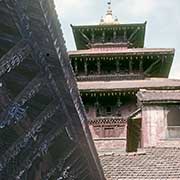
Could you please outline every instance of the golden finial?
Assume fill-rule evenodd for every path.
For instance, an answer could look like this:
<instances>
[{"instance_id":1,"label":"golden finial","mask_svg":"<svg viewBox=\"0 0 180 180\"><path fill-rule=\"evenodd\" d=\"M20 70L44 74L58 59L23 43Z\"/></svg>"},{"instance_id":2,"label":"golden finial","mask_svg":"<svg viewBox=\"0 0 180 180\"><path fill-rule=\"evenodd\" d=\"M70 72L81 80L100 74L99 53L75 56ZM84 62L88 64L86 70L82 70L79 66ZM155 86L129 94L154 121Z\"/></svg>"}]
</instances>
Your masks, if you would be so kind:
<instances>
[{"instance_id":1,"label":"golden finial","mask_svg":"<svg viewBox=\"0 0 180 180\"><path fill-rule=\"evenodd\" d=\"M119 24L118 20L116 17L114 20L111 6L112 5L111 0L108 0L107 4L108 6L106 14L104 18L102 17L100 21L100 25L110 25Z\"/></svg>"}]
</instances>

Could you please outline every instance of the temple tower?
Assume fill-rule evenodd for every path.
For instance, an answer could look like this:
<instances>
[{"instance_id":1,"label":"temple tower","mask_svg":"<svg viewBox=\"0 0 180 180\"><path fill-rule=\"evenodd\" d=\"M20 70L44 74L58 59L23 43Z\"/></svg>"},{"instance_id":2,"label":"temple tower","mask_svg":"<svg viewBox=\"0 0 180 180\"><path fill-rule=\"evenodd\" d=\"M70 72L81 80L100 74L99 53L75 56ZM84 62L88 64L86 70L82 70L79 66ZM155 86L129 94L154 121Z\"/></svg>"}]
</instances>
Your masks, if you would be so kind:
<instances>
[{"instance_id":1,"label":"temple tower","mask_svg":"<svg viewBox=\"0 0 180 180\"><path fill-rule=\"evenodd\" d=\"M145 33L146 27L146 23L130 24L122 24L118 19L113 17L111 2L108 3L107 11L105 17L102 17L98 25L72 26L71 24L76 44L77 51L71 51L69 54L78 83L78 85L85 108L88 116L90 129L98 151L107 151L111 150L128 151L136 151L138 147L141 147L141 121L142 117L138 114L139 110L136 94L140 89L163 89L167 88L165 84L159 82L160 79L168 77L174 54L174 49L166 49L144 48ZM175 84L171 87L174 88Z\"/></svg>"}]
</instances>

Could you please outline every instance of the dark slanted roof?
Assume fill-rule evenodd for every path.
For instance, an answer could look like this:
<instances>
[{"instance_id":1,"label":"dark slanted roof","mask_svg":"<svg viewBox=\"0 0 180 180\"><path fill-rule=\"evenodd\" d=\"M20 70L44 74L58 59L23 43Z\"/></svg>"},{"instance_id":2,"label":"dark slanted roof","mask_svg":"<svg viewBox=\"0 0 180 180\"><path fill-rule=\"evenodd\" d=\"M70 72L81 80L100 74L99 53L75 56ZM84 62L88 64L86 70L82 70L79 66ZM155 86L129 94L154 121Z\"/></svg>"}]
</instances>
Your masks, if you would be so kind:
<instances>
[{"instance_id":1,"label":"dark slanted roof","mask_svg":"<svg viewBox=\"0 0 180 180\"><path fill-rule=\"evenodd\" d=\"M145 179L152 180L152 179L157 180L159 179L164 180L175 180L180 179L180 163L179 159L180 155L180 149L176 148L147 148L149 149L145 149L145 153L129 154L120 155L116 154L102 155L100 157L101 162L104 169L106 180L122 180L126 179L145 180Z\"/></svg>"},{"instance_id":2,"label":"dark slanted roof","mask_svg":"<svg viewBox=\"0 0 180 180\"><path fill-rule=\"evenodd\" d=\"M146 21L145 23L131 24L125 24L107 25L87 25L77 26L71 25L73 32L76 44L77 49L87 49L89 45L88 45L91 41L91 33L93 32L99 34L104 31L106 32L111 31L114 29L117 31L119 31L122 35L123 36L125 30L127 31L127 35L129 35L128 37L131 43L133 43L134 47L138 48L136 47L142 48L144 45L145 32L146 26Z\"/></svg>"},{"instance_id":3,"label":"dark slanted roof","mask_svg":"<svg viewBox=\"0 0 180 180\"><path fill-rule=\"evenodd\" d=\"M61 28L55 9L54 0L33 0L29 1L23 0L14 0L10 1L0 0L0 84L2 81L2 88L0 88L0 180L26 179L33 180L45 179L47 180L54 179L104 180L104 176L99 162L94 144L89 130L84 108L80 99L75 79L69 61L65 46Z\"/></svg>"},{"instance_id":4,"label":"dark slanted roof","mask_svg":"<svg viewBox=\"0 0 180 180\"><path fill-rule=\"evenodd\" d=\"M175 80L163 78L154 78L150 79L140 80L135 80L129 81L131 80L119 81L107 81L109 82L103 81L98 81L90 82L92 81L86 82L78 82L78 87L81 92L98 92L115 91L113 92L120 91L137 91L140 89L160 89L158 90L166 89L164 90L173 89L171 90L178 89L176 90L180 89L180 80Z\"/></svg>"},{"instance_id":5,"label":"dark slanted roof","mask_svg":"<svg viewBox=\"0 0 180 180\"><path fill-rule=\"evenodd\" d=\"M151 102L157 103L155 102L159 103L162 102L160 103L167 102L165 103L170 102L180 102L180 90L163 90L159 91L155 90L140 90L137 94L137 96L139 100L140 101L146 103L150 102L153 103Z\"/></svg>"}]
</instances>

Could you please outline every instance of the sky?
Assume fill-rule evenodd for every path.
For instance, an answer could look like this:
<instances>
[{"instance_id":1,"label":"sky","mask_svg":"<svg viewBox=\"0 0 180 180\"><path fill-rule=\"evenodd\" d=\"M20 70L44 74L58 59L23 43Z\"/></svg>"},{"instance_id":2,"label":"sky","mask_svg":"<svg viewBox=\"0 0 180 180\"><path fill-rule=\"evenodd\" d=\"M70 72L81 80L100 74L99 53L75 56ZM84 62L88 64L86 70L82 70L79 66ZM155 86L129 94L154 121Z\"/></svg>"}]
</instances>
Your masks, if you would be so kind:
<instances>
[{"instance_id":1,"label":"sky","mask_svg":"<svg viewBox=\"0 0 180 180\"><path fill-rule=\"evenodd\" d=\"M147 20L147 25L145 43L145 48L175 48L176 50L174 61L172 67L170 74L170 78L180 79L180 0L112 0L113 15L118 17L120 23L143 23ZM68 50L76 50L73 35L71 29L70 24L77 25L81 25L98 24L101 17L105 15L107 8L107 0L55 0L56 8L63 31L66 44Z\"/></svg>"}]
</instances>

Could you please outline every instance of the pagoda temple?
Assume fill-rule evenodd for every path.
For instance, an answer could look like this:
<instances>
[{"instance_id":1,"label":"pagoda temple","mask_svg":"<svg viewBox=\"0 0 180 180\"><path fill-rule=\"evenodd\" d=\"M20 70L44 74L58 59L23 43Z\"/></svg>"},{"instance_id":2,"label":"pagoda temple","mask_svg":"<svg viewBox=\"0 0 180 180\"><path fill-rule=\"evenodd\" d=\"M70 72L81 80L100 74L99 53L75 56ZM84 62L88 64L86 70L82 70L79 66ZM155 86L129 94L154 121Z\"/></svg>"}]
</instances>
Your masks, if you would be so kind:
<instances>
[{"instance_id":1,"label":"pagoda temple","mask_svg":"<svg viewBox=\"0 0 180 180\"><path fill-rule=\"evenodd\" d=\"M169 72L173 61L175 50L170 48L144 48L146 23L132 24L122 24L118 19L113 17L111 2L108 2L108 8L105 17L102 17L98 25L89 25L77 26L71 25L76 43L77 51L70 51L69 55L76 77L81 96L87 113L89 126L97 149L99 153L119 151L136 152L140 148L149 147L158 145L173 144L169 138L180 138L179 128L180 124L177 119L180 114L178 103L175 99L180 88L180 82L176 80L172 80L168 79ZM154 100L143 102L143 99L146 94L153 94ZM158 131L157 120L162 118L161 125L159 121L159 127L163 127ZM163 119L163 113L166 114L166 123ZM170 116L167 115L169 111L173 111ZM148 107L144 110L144 102ZM173 100L169 94L174 95ZM167 121L171 121L172 122L168 125ZM150 109L148 102L152 106ZM157 102L154 101L159 97ZM177 145L180 142L176 141ZM140 96L144 97L139 99ZM158 105L160 106L158 110Z\"/></svg>"}]
</instances>

